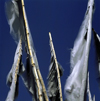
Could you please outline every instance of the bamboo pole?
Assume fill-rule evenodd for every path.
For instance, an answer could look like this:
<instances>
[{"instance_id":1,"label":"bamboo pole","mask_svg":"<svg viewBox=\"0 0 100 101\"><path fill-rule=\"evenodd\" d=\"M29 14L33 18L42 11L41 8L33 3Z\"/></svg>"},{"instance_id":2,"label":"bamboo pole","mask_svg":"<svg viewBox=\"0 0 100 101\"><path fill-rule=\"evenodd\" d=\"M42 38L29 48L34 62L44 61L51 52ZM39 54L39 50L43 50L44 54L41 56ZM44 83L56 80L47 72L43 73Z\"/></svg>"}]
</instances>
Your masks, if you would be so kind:
<instances>
[{"instance_id":1,"label":"bamboo pole","mask_svg":"<svg viewBox=\"0 0 100 101\"><path fill-rule=\"evenodd\" d=\"M42 77L40 72L38 68L37 71L37 72L39 76L41 84L42 84L42 87L45 99L47 100L45 101L49 101L48 98L46 91L46 90Z\"/></svg>"},{"instance_id":2,"label":"bamboo pole","mask_svg":"<svg viewBox=\"0 0 100 101\"><path fill-rule=\"evenodd\" d=\"M10 81L11 85L10 86L10 90L7 96L6 101L9 101L7 100L11 101L15 101L16 97L15 99L16 93L15 95L16 91L16 85L17 87L16 83L18 83L19 72L21 71L19 71L20 67L21 60L22 54L22 42L21 37L20 39L17 46L14 58L14 61L11 69L7 77L7 82L9 82L8 78L9 80L9 76L11 76L13 80ZM11 72L11 70L12 70L12 71Z\"/></svg>"},{"instance_id":3,"label":"bamboo pole","mask_svg":"<svg viewBox=\"0 0 100 101\"><path fill-rule=\"evenodd\" d=\"M34 73L37 86L38 90L39 101L43 101L42 96L42 92L41 92L39 79L36 68L32 55L32 52L30 44L29 33L30 35L28 28L26 17L25 12L24 2L25 1L21 0L22 6L23 15L25 24L26 32L27 45L28 45L29 52L31 59L31 63L33 67L33 69L32 69Z\"/></svg>"},{"instance_id":4,"label":"bamboo pole","mask_svg":"<svg viewBox=\"0 0 100 101\"><path fill-rule=\"evenodd\" d=\"M58 82L59 90L60 97L60 101L63 101L62 94L62 90L61 86L60 75L58 65L56 56L53 44L51 34L49 31L49 36L51 44L52 49L54 56L54 60L56 65L57 73Z\"/></svg>"},{"instance_id":5,"label":"bamboo pole","mask_svg":"<svg viewBox=\"0 0 100 101\"><path fill-rule=\"evenodd\" d=\"M22 45L22 42L21 37L19 41L20 41L20 47L18 55L19 55L18 58L15 71L15 77L14 80L16 85L17 80L17 76L19 71L19 67L18 69L21 59L22 54L21 56L22 52L22 47L21 49ZM15 53L15 55L16 55L16 54Z\"/></svg>"},{"instance_id":6,"label":"bamboo pole","mask_svg":"<svg viewBox=\"0 0 100 101\"><path fill-rule=\"evenodd\" d=\"M30 43L29 39L30 41L29 36L29 31L26 18L25 11L24 2L25 1L21 0L22 4L22 7L24 19L25 23L26 31L27 42L30 56L31 56L31 61L32 65L34 68L33 67L36 79L36 81L38 89L39 100L42 101L43 100L42 97L42 93L39 86L39 80L40 80L42 87L45 99L47 100L45 101L49 101L48 98L45 87L41 74L38 68L37 70L36 68L33 57L32 56L32 52L30 44ZM39 77L38 78L38 76L39 76Z\"/></svg>"}]
</instances>

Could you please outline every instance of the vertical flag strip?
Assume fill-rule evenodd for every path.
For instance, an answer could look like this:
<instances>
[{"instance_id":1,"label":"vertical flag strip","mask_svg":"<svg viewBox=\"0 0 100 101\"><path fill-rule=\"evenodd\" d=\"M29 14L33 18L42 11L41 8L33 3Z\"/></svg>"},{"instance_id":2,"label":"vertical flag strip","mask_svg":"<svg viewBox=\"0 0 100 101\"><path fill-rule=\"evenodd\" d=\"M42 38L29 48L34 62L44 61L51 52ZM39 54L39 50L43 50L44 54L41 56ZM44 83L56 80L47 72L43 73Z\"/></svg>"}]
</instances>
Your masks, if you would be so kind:
<instances>
[{"instance_id":1,"label":"vertical flag strip","mask_svg":"<svg viewBox=\"0 0 100 101\"><path fill-rule=\"evenodd\" d=\"M24 68L21 62L22 52L22 46L21 39L20 39L15 53L14 62L12 67L7 77L7 83L10 87L10 91L9 91L6 101L14 101L15 99L18 95L18 80L19 76L23 71L24 73Z\"/></svg>"},{"instance_id":2,"label":"vertical flag strip","mask_svg":"<svg viewBox=\"0 0 100 101\"><path fill-rule=\"evenodd\" d=\"M29 92L31 93L33 101L38 101L38 90L35 80L34 74L32 70L32 68L35 68L33 67L32 67L31 63L30 59L31 61L30 56L31 55L27 55L26 64L26 71L23 73L22 78L25 85ZM40 84L40 86L41 86L41 85Z\"/></svg>"},{"instance_id":3,"label":"vertical flag strip","mask_svg":"<svg viewBox=\"0 0 100 101\"><path fill-rule=\"evenodd\" d=\"M73 69L71 67L72 70L70 75L66 81L65 88L64 87L65 97L67 100L68 101L74 101L72 100L77 101L81 101L80 98L80 90L82 86L82 82L83 78L82 76L83 70L83 66L85 58L85 49L87 40L86 39L87 35L86 32L84 36L81 36L81 40L78 42L82 45L78 46L76 46L80 48L76 50L79 50L74 54L74 53L72 54L71 55L75 54L74 55L75 57L76 53L79 55L79 60L77 60ZM72 52L73 52L75 48L73 48ZM74 56L73 58L75 58Z\"/></svg>"},{"instance_id":4,"label":"vertical flag strip","mask_svg":"<svg viewBox=\"0 0 100 101\"><path fill-rule=\"evenodd\" d=\"M25 41L25 28L23 20L23 16L22 13L20 0L12 0L5 3L5 10L7 18L8 23L10 27L10 33L13 37L16 43L18 43L21 35L22 40Z\"/></svg>"},{"instance_id":5,"label":"vertical flag strip","mask_svg":"<svg viewBox=\"0 0 100 101\"><path fill-rule=\"evenodd\" d=\"M44 95L46 101L48 101L48 97L47 96L46 91L43 80L42 81L42 76L41 76L37 63L38 65L36 55L33 47L31 46L33 46L32 43L33 43L31 35L29 29L27 20L24 6L24 2L25 1L21 0L22 5L22 9L25 26L26 32L26 39L27 43L26 41L27 45L27 51L30 56L30 59L32 67L33 67L32 70L34 73L35 80L37 85L38 91L39 101L43 101L43 98L40 86L40 82L42 87Z\"/></svg>"},{"instance_id":6,"label":"vertical flag strip","mask_svg":"<svg viewBox=\"0 0 100 101\"><path fill-rule=\"evenodd\" d=\"M83 78L82 82L81 95L80 100L83 101L84 101L84 92L86 84L86 80L87 76L86 73L87 75L88 65L88 61L90 48L91 38L92 24L92 19L94 11L94 0L88 0L88 10L89 8L88 12L88 16L89 20L88 21L88 25L87 38L86 51L85 58L84 65L83 69L84 68L83 72L83 76L82 74Z\"/></svg>"},{"instance_id":7,"label":"vertical flag strip","mask_svg":"<svg viewBox=\"0 0 100 101\"><path fill-rule=\"evenodd\" d=\"M85 15L84 20L80 29L77 39L75 41L74 46L71 52L71 60L70 58L71 64L71 73L67 80L66 81L65 87L64 89L65 97L67 101L84 101L85 98L84 98L86 86L87 73L88 65L88 60L90 47L91 37L92 16L93 12L94 4L94 0L89 0L88 3L87 9Z\"/></svg>"},{"instance_id":8,"label":"vertical flag strip","mask_svg":"<svg viewBox=\"0 0 100 101\"><path fill-rule=\"evenodd\" d=\"M60 75L61 77L63 73L63 71L62 67L58 64L55 52L52 40L50 31L49 33L50 41L51 56L51 63L49 69L49 74L47 80L48 78L48 95L51 101L63 101L62 95L62 91L60 79Z\"/></svg>"}]
</instances>

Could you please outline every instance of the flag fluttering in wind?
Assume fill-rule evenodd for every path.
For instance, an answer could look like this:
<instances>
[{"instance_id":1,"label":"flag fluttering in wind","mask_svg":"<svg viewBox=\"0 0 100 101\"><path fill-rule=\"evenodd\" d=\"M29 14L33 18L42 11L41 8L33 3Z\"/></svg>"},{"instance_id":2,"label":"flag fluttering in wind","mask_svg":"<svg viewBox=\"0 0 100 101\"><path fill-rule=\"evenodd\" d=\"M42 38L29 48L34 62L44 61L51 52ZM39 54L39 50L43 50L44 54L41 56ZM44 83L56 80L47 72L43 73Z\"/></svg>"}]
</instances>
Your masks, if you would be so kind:
<instances>
[{"instance_id":1,"label":"flag fluttering in wind","mask_svg":"<svg viewBox=\"0 0 100 101\"><path fill-rule=\"evenodd\" d=\"M23 19L22 10L21 0L12 0L5 3L5 10L8 22L8 23L10 27L10 32L14 39L16 43L18 43L21 35L23 41L25 41L25 28Z\"/></svg>"},{"instance_id":2,"label":"flag fluttering in wind","mask_svg":"<svg viewBox=\"0 0 100 101\"><path fill-rule=\"evenodd\" d=\"M60 94L61 93L63 92L60 92L60 89L62 88L60 88L58 80L59 79L60 79L60 75L61 77L63 74L63 69L57 61L55 57L55 54L53 46L52 39L50 39L50 47L51 57L51 61L49 69L49 73L47 78L48 80L48 88L47 89L48 95L51 101L61 101ZM59 71L59 75L60 73L59 78L58 77L58 72ZM50 32L49 35L51 35ZM57 69L59 70L57 71Z\"/></svg>"},{"instance_id":3,"label":"flag fluttering in wind","mask_svg":"<svg viewBox=\"0 0 100 101\"><path fill-rule=\"evenodd\" d=\"M31 59L30 55L27 55L26 64L26 71L23 73L22 78L24 82L25 85L29 91L32 96L33 101L39 101L38 91L37 86L35 81L34 72L33 73L32 68L35 68L33 67L32 67L31 63L30 59L31 61L30 57ZM41 91L42 93L42 88L40 83L39 81L39 86L41 87ZM45 100L44 99L44 101L45 101Z\"/></svg>"},{"instance_id":4,"label":"flag fluttering in wind","mask_svg":"<svg viewBox=\"0 0 100 101\"><path fill-rule=\"evenodd\" d=\"M94 95L93 100L92 99L90 90L89 79L89 73L88 71L87 80L87 89L88 97L89 101L94 101L95 101L95 97Z\"/></svg>"},{"instance_id":5,"label":"flag fluttering in wind","mask_svg":"<svg viewBox=\"0 0 100 101\"><path fill-rule=\"evenodd\" d=\"M14 62L10 71L7 77L7 83L10 87L10 90L7 97L6 101L14 101L15 99L18 95L18 81L19 75L21 75L24 71L25 69L21 61L22 53L22 46L21 39L20 39L15 53Z\"/></svg>"},{"instance_id":6,"label":"flag fluttering in wind","mask_svg":"<svg viewBox=\"0 0 100 101\"><path fill-rule=\"evenodd\" d=\"M20 2L23 0L12 0L7 2L6 2L5 6L6 10L6 12L8 23L10 26L10 32L13 37L17 43L19 41L20 37L23 39L26 44L27 44L26 40L27 41L26 37L27 38L25 33L26 33L25 21L24 20L22 7L22 3ZM35 63L38 65L36 56L33 45L33 42L29 28L26 15L26 13L24 10L25 18L26 16L27 29L29 32L30 46L32 50L32 54L33 54L35 58L34 59ZM40 66L36 66L37 68ZM27 48L26 48L27 50L29 49Z\"/></svg>"},{"instance_id":7,"label":"flag fluttering in wind","mask_svg":"<svg viewBox=\"0 0 100 101\"><path fill-rule=\"evenodd\" d=\"M97 69L96 67L97 75L97 80L99 83L99 88L100 86L100 38L98 34L96 33L94 29L93 28L94 38L95 45L96 51L96 59Z\"/></svg>"},{"instance_id":8,"label":"flag fluttering in wind","mask_svg":"<svg viewBox=\"0 0 100 101\"><path fill-rule=\"evenodd\" d=\"M41 74L39 68L37 59L35 51L33 46L33 42L32 38L28 25L28 23L25 11L24 2L25 1L21 0L22 6L23 16L25 25L26 35L26 43L27 55L29 55L29 57L28 57L30 61L31 68L30 72L31 70L33 74L31 75L34 75L35 80L35 84L37 85L33 85L37 88L36 89L38 95L38 98L36 98L40 101L48 101L48 99L45 87ZM26 79L25 77L24 79ZM29 81L25 81L27 82ZM26 83L28 84L30 83ZM30 89L29 90L30 92Z\"/></svg>"},{"instance_id":9,"label":"flag fluttering in wind","mask_svg":"<svg viewBox=\"0 0 100 101\"><path fill-rule=\"evenodd\" d=\"M36 87L36 89L38 93L38 100L40 101L45 101L45 100L43 100L44 98L45 97L46 101L49 101L48 100L48 98L46 92L46 91L43 80L42 79L41 73L40 73L37 59L35 51L34 52L33 42L29 28L26 15L24 4L24 1L22 0L12 0L6 3L6 11L8 22L8 23L10 26L10 32L14 38L17 43L20 36L21 38L22 36L22 40L25 42L25 46L28 58L27 60L27 64L29 64L29 65L25 67L29 69L25 69L30 71L26 71L25 70L26 75L25 73L22 77L24 81L25 85L31 93L32 95L33 93L32 89L33 90L35 90L30 88L33 88L32 84L29 83L33 83L33 81L35 82L34 87ZM32 78L30 79L27 77L25 77L29 75L29 72L30 72L33 74L28 77ZM44 95L43 97L42 95L42 91Z\"/></svg>"},{"instance_id":10,"label":"flag fluttering in wind","mask_svg":"<svg viewBox=\"0 0 100 101\"><path fill-rule=\"evenodd\" d=\"M85 99L86 83L87 76L88 62L89 54L90 46L91 38L91 34L92 18L94 6L94 0L89 0L88 2L87 9L85 15L84 20L80 29L77 39L75 41L74 46L71 52L71 60L70 58L71 64L71 73L67 80L66 81L65 87L64 90L65 95L65 99L67 99L67 101L84 101Z\"/></svg>"}]
</instances>

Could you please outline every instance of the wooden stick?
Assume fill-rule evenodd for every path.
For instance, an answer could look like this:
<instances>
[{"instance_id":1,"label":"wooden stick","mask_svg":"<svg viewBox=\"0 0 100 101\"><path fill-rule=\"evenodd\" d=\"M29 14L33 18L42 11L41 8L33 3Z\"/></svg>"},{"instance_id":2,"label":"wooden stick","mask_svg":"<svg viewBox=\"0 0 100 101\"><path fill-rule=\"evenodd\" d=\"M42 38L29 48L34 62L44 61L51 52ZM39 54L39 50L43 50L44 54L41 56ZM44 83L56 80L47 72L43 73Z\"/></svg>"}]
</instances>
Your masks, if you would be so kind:
<instances>
[{"instance_id":1,"label":"wooden stick","mask_svg":"<svg viewBox=\"0 0 100 101\"><path fill-rule=\"evenodd\" d=\"M29 36L29 31L26 18L25 13L24 2L25 1L21 0L22 2L22 7L24 19L25 23L26 31L27 36L26 34L27 40L27 42L30 56L32 57L31 60L32 65L35 67L34 69L36 80L36 81L38 88L38 92L40 101L42 101L42 93L39 87L39 80L40 80L42 87L45 98L46 101L49 101L48 98L45 87L41 74L38 68L37 70L36 68L33 57L32 56L32 52L30 44L30 43L29 39L30 41ZM39 77L38 78L38 76L39 76Z\"/></svg>"},{"instance_id":2,"label":"wooden stick","mask_svg":"<svg viewBox=\"0 0 100 101\"><path fill-rule=\"evenodd\" d=\"M40 87L39 77L38 76L36 68L33 57L32 56L32 50L30 44L29 33L30 35L28 28L26 17L25 12L24 2L25 1L21 0L22 6L23 15L25 24L26 32L27 43L29 51L29 52L31 59L31 63L33 67L33 69L32 69L34 73L37 86L38 90L39 101L43 101L42 94Z\"/></svg>"},{"instance_id":3,"label":"wooden stick","mask_svg":"<svg viewBox=\"0 0 100 101\"><path fill-rule=\"evenodd\" d=\"M52 39L50 31L49 34L51 45L54 56L54 58L57 70L57 75L58 81L59 91L60 97L60 101L63 101L62 96L62 90L61 86L60 75L58 65L56 56L53 44Z\"/></svg>"},{"instance_id":4,"label":"wooden stick","mask_svg":"<svg viewBox=\"0 0 100 101\"><path fill-rule=\"evenodd\" d=\"M38 68L37 70L38 76L39 76L42 87L44 95L46 101L49 101L46 90L42 77L40 72Z\"/></svg>"},{"instance_id":5,"label":"wooden stick","mask_svg":"<svg viewBox=\"0 0 100 101\"><path fill-rule=\"evenodd\" d=\"M15 75L14 80L16 85L17 80L17 76L19 71L19 67L18 69L20 63L22 54L21 55L22 51L22 48L20 48L19 51L18 56L19 54L18 58L15 71ZM22 47L22 42L21 37L19 41L20 41L20 47ZM15 53L15 55L16 55L16 54Z\"/></svg>"}]
</instances>

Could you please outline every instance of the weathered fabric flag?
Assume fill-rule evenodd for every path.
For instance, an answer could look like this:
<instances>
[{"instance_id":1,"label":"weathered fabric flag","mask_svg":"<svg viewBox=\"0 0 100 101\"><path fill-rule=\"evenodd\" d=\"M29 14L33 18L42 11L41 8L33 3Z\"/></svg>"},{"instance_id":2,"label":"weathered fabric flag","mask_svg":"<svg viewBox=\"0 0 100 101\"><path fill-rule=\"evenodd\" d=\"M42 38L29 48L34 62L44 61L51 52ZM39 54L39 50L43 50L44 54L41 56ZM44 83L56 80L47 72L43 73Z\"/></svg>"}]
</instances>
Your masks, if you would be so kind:
<instances>
[{"instance_id":1,"label":"weathered fabric flag","mask_svg":"<svg viewBox=\"0 0 100 101\"><path fill-rule=\"evenodd\" d=\"M96 67L97 75L97 80L99 84L99 88L100 86L100 38L98 34L96 33L94 29L93 28L94 38L95 45L96 51L96 61L97 69Z\"/></svg>"},{"instance_id":2,"label":"weathered fabric flag","mask_svg":"<svg viewBox=\"0 0 100 101\"><path fill-rule=\"evenodd\" d=\"M34 74L32 70L32 68L35 68L33 67L32 67L30 59L30 57L31 56L27 55L26 64L26 71L23 73L22 78L24 83L26 87L29 91L33 98L33 101L39 101L38 98L37 86L36 85Z\"/></svg>"},{"instance_id":3,"label":"weathered fabric flag","mask_svg":"<svg viewBox=\"0 0 100 101\"><path fill-rule=\"evenodd\" d=\"M51 101L60 101L60 100L59 96L60 98L59 91L58 81L57 74L57 69L54 58L54 54L52 50L51 44L50 42L51 56L51 62L49 68L49 73L47 78L48 82L48 83L47 87L48 85L47 89L48 97L49 97ZM63 69L59 63L58 62L59 73L60 71L60 76L64 75L63 74Z\"/></svg>"},{"instance_id":4,"label":"weathered fabric flag","mask_svg":"<svg viewBox=\"0 0 100 101\"><path fill-rule=\"evenodd\" d=\"M10 27L10 32L14 39L17 44L21 35L23 41L25 41L25 30L24 21L23 17L22 10L21 0L12 0L5 3L5 10L8 22L8 23Z\"/></svg>"},{"instance_id":5,"label":"weathered fabric flag","mask_svg":"<svg viewBox=\"0 0 100 101\"><path fill-rule=\"evenodd\" d=\"M26 33L25 23L22 10L22 5L21 0L12 0L8 2L7 1L5 5L6 11L6 12L8 23L10 26L10 32L13 37L17 43L18 43L20 36L25 43L26 45L26 50L28 54L29 54L27 46L27 41L26 36L25 32ZM36 54L34 48L33 42L30 31L29 26L27 26L27 28L29 32L30 45L32 52L32 54L34 58L35 64L36 62L36 67L38 68L39 67L38 64ZM27 25L28 25L26 14L26 12L24 12L25 14Z\"/></svg>"},{"instance_id":6,"label":"weathered fabric flag","mask_svg":"<svg viewBox=\"0 0 100 101\"><path fill-rule=\"evenodd\" d=\"M33 44L33 42L29 28L26 15L26 14L25 10L23 14L22 3L22 1L20 0L12 0L6 3L6 12L8 23L10 26L10 32L14 38L17 43L20 36L21 38L22 36L22 39L25 43L25 48L28 55L27 64L31 65L29 67L27 66L25 67L29 69L27 69L22 77L24 81L25 85L31 93L32 95L33 93L33 92L31 88L35 87L37 91L37 88L38 88L39 90L43 89L41 87L40 80L39 83L39 87L37 87L36 86L38 85L35 85L36 83L37 80L36 77L39 78L37 73L37 69L39 70L38 62L37 59ZM31 71L32 75L31 73L29 77L26 77L30 74L27 72ZM28 37L27 34L25 33L27 33L28 30ZM29 39L28 41L27 36ZM34 61L34 63L31 62ZM25 15L25 20L24 18ZM27 28L27 32L26 30ZM30 51L31 49L31 53ZM31 81L31 85L30 83ZM37 99L35 100L37 101ZM30 71L27 71L28 70ZM35 81L35 84L34 83Z\"/></svg>"},{"instance_id":7,"label":"weathered fabric flag","mask_svg":"<svg viewBox=\"0 0 100 101\"><path fill-rule=\"evenodd\" d=\"M68 101L85 101L86 84L87 73L88 63L89 52L91 39L91 29L92 19L94 4L94 0L89 0L88 3L87 9L85 15L84 20L80 29L78 36L75 41L74 46L71 52L71 60L70 58L71 64L71 73L67 79L66 82L64 90L65 98Z\"/></svg>"},{"instance_id":8,"label":"weathered fabric flag","mask_svg":"<svg viewBox=\"0 0 100 101\"><path fill-rule=\"evenodd\" d=\"M33 69L35 69L33 68L39 69L38 63L35 51L33 47L33 43L32 38L30 33L29 38L30 36L30 41L31 45L30 45L32 52L32 58L30 55L28 49L27 49L27 53L26 66L26 71L23 73L22 78L25 85L28 90L32 96L33 100L34 101L39 101L38 87L37 86L36 80L36 76L39 76L35 74ZM39 81L39 85L42 98L42 101L46 101L44 97L43 90L40 80ZM31 59L34 59L34 64L32 64ZM27 48L28 48L29 47L25 47Z\"/></svg>"},{"instance_id":9,"label":"weathered fabric flag","mask_svg":"<svg viewBox=\"0 0 100 101\"><path fill-rule=\"evenodd\" d=\"M86 47L85 47L86 46L86 42L87 40L86 40L87 34L85 35L81 38L81 41L79 42L80 43L80 46L78 46L79 47L78 52L77 51L75 55L71 53L71 55L74 55L75 56L76 55L76 57L77 57L76 59L77 61L75 62L75 65L74 68L71 68L72 70L70 75L66 81L65 88L64 89L65 91L64 91L65 92L65 97L66 97L67 101L81 101L79 100L80 99L80 90L81 90L81 86L82 86L82 80L83 80L83 76L82 76L83 70L85 69L83 67L84 66L85 53L86 51L85 51L86 50ZM77 55L76 54L78 54L79 56L77 57ZM77 60L77 58L79 58L79 60ZM72 50L72 52L74 51ZM81 48L82 47L82 48ZM72 57L71 57L72 58Z\"/></svg>"},{"instance_id":10,"label":"weathered fabric flag","mask_svg":"<svg viewBox=\"0 0 100 101\"><path fill-rule=\"evenodd\" d=\"M7 83L10 87L10 90L6 99L6 101L14 101L15 99L18 95L18 81L19 75L21 75L24 71L25 69L21 61L22 54L22 50L21 39L18 44L17 49L15 53L14 62L10 71L7 77Z\"/></svg>"},{"instance_id":11,"label":"weathered fabric flag","mask_svg":"<svg viewBox=\"0 0 100 101\"><path fill-rule=\"evenodd\" d=\"M36 63L35 62L34 66L32 65L31 60L32 56L31 58L29 54L27 54L26 65L26 69L22 76L22 81L23 79L24 84L32 96L33 101L39 101L39 98L38 89L35 76L36 76L34 73L33 69L36 67L34 67ZM40 81L39 79L39 85L42 98L42 101L46 101L43 93L43 89Z\"/></svg>"}]
</instances>

